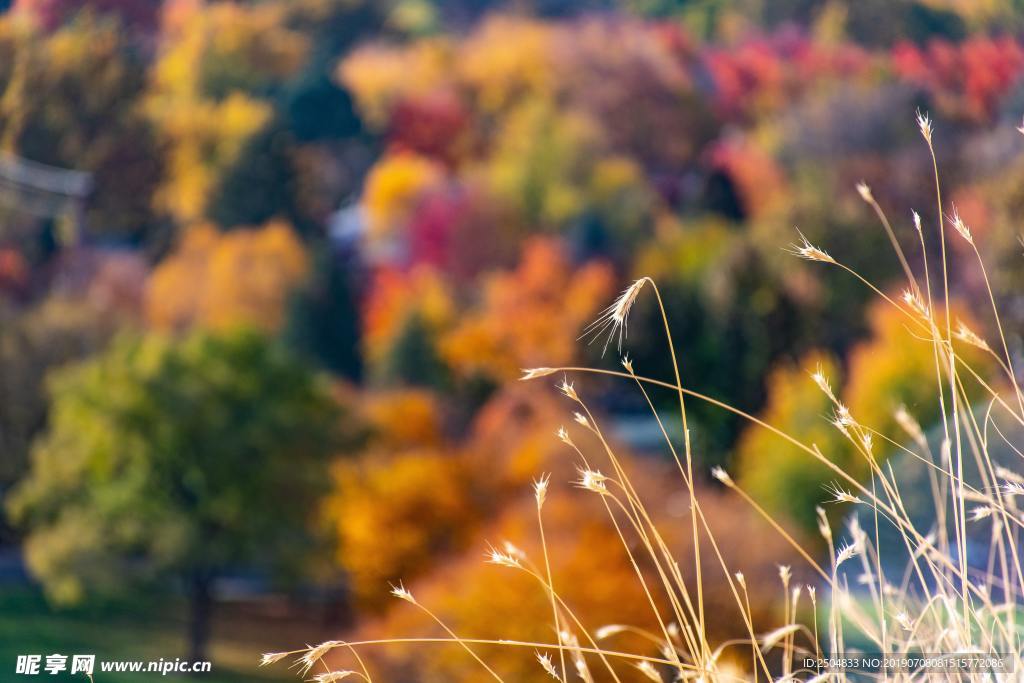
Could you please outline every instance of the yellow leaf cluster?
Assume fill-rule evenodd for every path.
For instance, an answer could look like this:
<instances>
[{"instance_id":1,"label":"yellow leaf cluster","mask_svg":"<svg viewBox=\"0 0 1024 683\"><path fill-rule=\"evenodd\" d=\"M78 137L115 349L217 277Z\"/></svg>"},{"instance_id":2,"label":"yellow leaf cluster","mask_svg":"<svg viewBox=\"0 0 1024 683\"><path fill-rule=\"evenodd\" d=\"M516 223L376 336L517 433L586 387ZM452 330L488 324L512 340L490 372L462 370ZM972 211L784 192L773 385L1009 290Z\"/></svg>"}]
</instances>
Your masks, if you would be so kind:
<instances>
[{"instance_id":1,"label":"yellow leaf cluster","mask_svg":"<svg viewBox=\"0 0 1024 683\"><path fill-rule=\"evenodd\" d=\"M387 243L389 238L395 238L414 212L425 191L443 181L443 170L435 161L410 153L390 154L375 165L367 177L363 199L370 240Z\"/></svg>"},{"instance_id":2,"label":"yellow leaf cluster","mask_svg":"<svg viewBox=\"0 0 1024 683\"><path fill-rule=\"evenodd\" d=\"M338 79L355 94L364 115L373 125L382 126L386 123L390 112L397 103L408 96L428 93L443 85L450 76L454 61L454 49L450 42L440 37L419 41L408 47L397 47L381 45L371 45L355 51L341 63L338 72Z\"/></svg>"},{"instance_id":3,"label":"yellow leaf cluster","mask_svg":"<svg viewBox=\"0 0 1024 683\"><path fill-rule=\"evenodd\" d=\"M196 326L218 329L239 325L250 325L269 330L277 330L284 321L287 301L291 291L305 278L308 268L308 255L291 228L282 222L272 222L259 229L239 229L224 234L205 224L188 229L177 250L157 267L151 276L146 289L146 316L149 324L158 330L179 331Z\"/></svg>"},{"instance_id":4,"label":"yellow leaf cluster","mask_svg":"<svg viewBox=\"0 0 1024 683\"><path fill-rule=\"evenodd\" d=\"M272 106L254 94L270 83L294 75L303 63L308 48L305 37L285 27L285 5L271 3L255 5L220 3L196 6L176 18L165 47L153 69L153 89L147 100L147 109L168 145L168 175L156 198L157 205L185 224L201 219L210 195L219 178L237 159L243 145L271 119Z\"/></svg>"}]
</instances>

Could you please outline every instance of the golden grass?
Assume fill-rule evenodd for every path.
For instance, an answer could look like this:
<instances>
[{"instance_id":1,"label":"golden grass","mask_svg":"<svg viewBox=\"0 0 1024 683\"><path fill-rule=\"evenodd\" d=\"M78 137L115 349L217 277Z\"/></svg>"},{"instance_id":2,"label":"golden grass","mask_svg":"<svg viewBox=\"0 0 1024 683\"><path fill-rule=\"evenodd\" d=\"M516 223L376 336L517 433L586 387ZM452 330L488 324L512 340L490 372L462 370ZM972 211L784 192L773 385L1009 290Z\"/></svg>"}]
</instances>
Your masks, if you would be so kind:
<instances>
[{"instance_id":1,"label":"golden grass","mask_svg":"<svg viewBox=\"0 0 1024 683\"><path fill-rule=\"evenodd\" d=\"M547 598L552 631L551 642L479 639L457 634L399 584L392 593L423 610L445 630L446 638L396 638L356 642L334 642L264 656L264 664L295 658L306 674L331 650L349 649L360 670L324 671L317 680L332 681L351 676L374 680L357 653L362 648L388 644L458 644L486 677L505 681L474 649L486 645L523 649L547 675L559 681L700 680L846 680L844 671L802 666L804 656L848 653L851 642L867 642L877 652L1008 654L1016 671L1024 671L1024 653L1017 623L1024 580L1018 544L1024 522L1016 499L1024 493L1024 477L997 463L990 452L1000 442L1023 457L999 426L1004 420L1024 427L1024 398L982 258L968 226L954 212L946 229L930 119L919 113L917 124L933 158L939 224L929 232L913 214L922 253L938 250L942 266L941 280L922 262L923 282L915 275L884 212L865 185L857 190L878 216L892 242L908 282L903 300L892 299L854 270L804 238L791 249L797 256L844 270L901 313L910 334L930 341L935 371L935 391L941 407L941 439L936 449L905 407L894 416L906 435L886 435L860 422L838 398L820 370L810 376L835 408L831 423L852 445L873 475L867 483L842 469L815 445L681 384L681 366L657 283L645 277L630 285L587 331L623 343L630 307L648 288L659 307L675 377L668 382L637 374L630 359L622 358L623 371L578 367L526 369L523 380L565 375L560 387L575 417L575 427L596 439L597 451L585 454L564 426L557 435L580 465L576 485L598 497L629 557L658 628L649 632L619 624L597 627L583 623L553 583L542 514L550 480L545 476L535 482L537 529L543 551L538 564L514 546L489 551L487 561L530 577ZM815 585L795 585L789 567L779 568L783 623L755 623L745 577L729 568L694 487L694 458L687 418L687 400L707 401L776 434L834 472L833 500L862 511L850 521L841 541L819 508L819 529L829 553L824 560L803 547L720 467L711 474L761 516L791 545L818 579ZM660 427L691 504L692 565L678 564L595 415L568 377L589 373L630 381L644 396ZM986 284L999 343L993 346L963 324L954 330L950 312L947 240L962 239L971 247ZM937 524L931 529L918 528L907 508L900 479L879 451L884 448L918 460L929 469ZM746 637L713 643L708 635L702 572L716 566L738 607ZM647 393L650 387L668 388L676 394L683 437L682 449L677 449ZM996 387L982 380L957 351L957 343L980 348L997 360L1006 378ZM989 525L989 564L983 573L972 573L968 560L968 525ZM633 629L651 648L631 653L600 645L607 636ZM888 576L886 558L898 551L911 558L902 576ZM898 532L902 549L879 545L879 529L890 525ZM987 406L969 405L965 386L979 384L988 398ZM748 673L724 665L726 650L749 662ZM910 680L926 675L883 670L874 673L880 678ZM972 462L982 479L977 487L964 480L964 462ZM855 592L843 567L857 567L864 586ZM701 564L701 553L715 560L709 565Z\"/></svg>"}]
</instances>

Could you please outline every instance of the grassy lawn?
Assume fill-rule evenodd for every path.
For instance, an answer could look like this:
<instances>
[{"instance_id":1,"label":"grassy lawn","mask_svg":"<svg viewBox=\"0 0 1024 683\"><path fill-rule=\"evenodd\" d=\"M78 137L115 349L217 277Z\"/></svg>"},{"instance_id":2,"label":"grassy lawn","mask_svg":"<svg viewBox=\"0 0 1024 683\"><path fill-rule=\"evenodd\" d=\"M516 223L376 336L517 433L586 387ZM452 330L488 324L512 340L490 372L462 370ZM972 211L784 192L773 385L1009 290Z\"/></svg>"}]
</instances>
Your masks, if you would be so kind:
<instances>
[{"instance_id":1,"label":"grassy lawn","mask_svg":"<svg viewBox=\"0 0 1024 683\"><path fill-rule=\"evenodd\" d=\"M17 654L46 654L58 653L70 656L74 654L95 654L97 658L96 683L133 683L148 679L174 683L198 680L216 683L295 681L300 679L282 665L263 670L256 665L261 652L273 650L291 649L307 642L318 642L326 636L314 621L303 622L280 615L233 606L221 607L215 621L210 657L213 662L212 673L193 676L127 673L100 673L100 660L173 660L186 654L184 610L174 602L126 605L113 607L56 611L49 607L37 591L20 585L0 584L0 680L13 680ZM65 672L60 676L44 675L47 680L63 680L72 678Z\"/></svg>"}]
</instances>

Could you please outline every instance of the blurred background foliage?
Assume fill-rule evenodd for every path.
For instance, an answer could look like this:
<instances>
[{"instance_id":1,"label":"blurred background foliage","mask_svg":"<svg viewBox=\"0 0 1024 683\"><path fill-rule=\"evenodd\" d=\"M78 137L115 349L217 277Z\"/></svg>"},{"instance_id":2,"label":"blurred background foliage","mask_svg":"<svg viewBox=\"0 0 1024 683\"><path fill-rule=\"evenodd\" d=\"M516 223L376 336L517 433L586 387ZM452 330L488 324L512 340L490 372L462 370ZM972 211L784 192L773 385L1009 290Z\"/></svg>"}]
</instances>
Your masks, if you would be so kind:
<instances>
[{"instance_id":1,"label":"blurred background foliage","mask_svg":"<svg viewBox=\"0 0 1024 683\"><path fill-rule=\"evenodd\" d=\"M915 270L924 269L909 210L918 210L932 240L938 227L929 158L912 119L917 107L934 117L947 211L956 204L990 264L1014 355L1022 348L1018 220L1024 201L1019 123L1024 104L1024 16L1017 0L685 0L164 0L0 0L0 570L0 596L42 590L58 602L112 605L143 588L170 614L191 594L193 646L204 648L203 599L269 627L280 646L306 642L298 634L430 632L417 615L384 599L389 581L405 580L463 632L543 639L544 599L480 564L481 537L536 549L529 484L542 471L554 472L549 535L557 578L589 622L622 618L635 583L611 530L567 486L573 458L552 436L567 414L545 383L525 388L517 379L523 367L592 364L616 370L618 349L578 337L630 279L650 275L660 286L681 358L683 383L795 433L853 470L858 456L827 421L828 405L807 374L820 366L855 417L898 442L906 438L892 416L901 403L927 427L936 417L930 357L894 314L849 276L791 258L794 227L895 296L905 285L885 234L853 186L863 179L888 214ZM830 474L780 440L719 409L690 404L701 477L723 535L742 547L756 522L739 503L717 493L704 473L718 463L798 534L811 529ZM685 504L662 471L665 450L642 396L626 384L591 378L578 382L672 530L685 529ZM625 348L639 374L672 376L659 315L646 293L635 307ZM985 337L993 332L980 275L957 243L950 276L959 318ZM402 680L466 680L458 651L393 651L386 670ZM501 665L526 682L544 677L528 657L503 651ZM766 539L760 565L789 561L787 548ZM737 635L737 622L723 598L719 635ZM654 406L671 416L674 395L655 391ZM768 615L778 602L766 587L755 610ZM986 379L999 370L965 346ZM213 613L212 652L226 637Z\"/></svg>"}]
</instances>

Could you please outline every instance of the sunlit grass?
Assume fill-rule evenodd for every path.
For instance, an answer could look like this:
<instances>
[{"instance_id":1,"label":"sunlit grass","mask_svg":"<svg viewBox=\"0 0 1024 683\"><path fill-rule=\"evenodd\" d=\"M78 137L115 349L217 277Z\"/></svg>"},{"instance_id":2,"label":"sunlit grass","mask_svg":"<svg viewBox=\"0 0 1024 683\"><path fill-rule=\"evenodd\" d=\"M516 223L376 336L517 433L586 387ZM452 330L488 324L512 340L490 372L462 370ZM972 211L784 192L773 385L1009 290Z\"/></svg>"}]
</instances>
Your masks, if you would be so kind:
<instances>
[{"instance_id":1,"label":"sunlit grass","mask_svg":"<svg viewBox=\"0 0 1024 683\"><path fill-rule=\"evenodd\" d=\"M902 409L896 419L906 434L884 434L857 419L822 372L809 368L808 377L828 399L833 413L823 417L851 446L870 474L867 480L844 469L817 446L682 384L687 359L678 356L657 282L644 277L631 284L590 329L622 344L630 308L641 294L655 297L674 374L669 380L650 378L623 356L623 371L580 367L526 369L523 380L557 376L573 422L556 433L580 472L572 484L599 497L634 567L659 629L643 632L653 647L639 652L620 651L601 644L608 625L586 624L563 598L548 569L548 547L543 542L543 506L548 480L535 491L543 558L530 558L513 546L490 550L486 561L531 577L551 603L551 613L535 615L557 634L550 642L492 641L456 632L401 584L392 593L421 610L442 627L447 637L324 643L316 647L265 655L264 664L297 658L304 673L326 682L350 677L373 681L373 674L357 654L363 647L457 643L483 679L507 680L478 653L479 646L497 644L536 657L538 669L559 681L792 680L845 680L846 673L802 666L802 657L826 653L841 655L855 648L883 653L948 653L1009 654L1017 671L1024 670L1019 617L1024 577L1018 545L1024 520L1015 498L1024 492L1024 477L998 466L990 451L998 441L1017 451L997 426L1004 421L1024 427L1024 400L993 292L989 286L991 326L1000 336L995 344L952 320L949 280L950 240L963 240L973 261L964 266L980 269L988 285L983 262L971 232L956 213L945 215L937 167L934 163L939 224L926 228L915 215L915 227L922 253L938 255L941 272L931 272L926 259L914 271L885 215L865 185L857 190L878 215L895 248L907 279L903 297L890 295L860 275L854 266L810 243L801 233L793 255L845 272L902 315L909 339L929 341L934 367L934 390L942 413L931 444L912 415ZM854 513L843 529L834 528L819 508L819 530L827 553L804 547L723 469L715 468L711 475L745 501L789 543L818 578L813 585L797 584L789 567L779 567L781 623L755 623L744 576L727 565L696 491L695 455L687 419L688 402L705 401L772 432L830 470L835 479L821 497ZM614 448L573 379L582 373L617 377L643 395L657 421L691 504L693 559L677 563ZM938 524L919 529L906 506L901 481L887 459L894 452L921 461L937 483L932 491ZM706 580L724 581L735 601L747 637L713 643L708 634L703 592ZM668 388L677 395L682 444L674 442L647 392L650 387ZM1001 365L1005 378L990 384L963 359L963 345L980 349ZM988 567L969 566L969 539L979 539L978 525L989 534ZM331 672L323 657L343 647L353 656L353 668ZM934 162L932 123L920 114L917 123ZM887 558L906 556L910 563L898 576L887 575ZM747 674L725 665L726 651L751 663ZM896 529L899 548L879 543L882 527ZM592 451L579 449L574 433L584 433L599 446ZM981 479L975 484L964 479L965 463L973 463ZM700 554L713 558L718 577L707 576ZM967 399L976 384L984 391L982 403ZM884 669L872 674L884 678L897 677ZM654 571L640 571L641 562Z\"/></svg>"}]
</instances>

